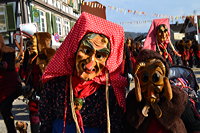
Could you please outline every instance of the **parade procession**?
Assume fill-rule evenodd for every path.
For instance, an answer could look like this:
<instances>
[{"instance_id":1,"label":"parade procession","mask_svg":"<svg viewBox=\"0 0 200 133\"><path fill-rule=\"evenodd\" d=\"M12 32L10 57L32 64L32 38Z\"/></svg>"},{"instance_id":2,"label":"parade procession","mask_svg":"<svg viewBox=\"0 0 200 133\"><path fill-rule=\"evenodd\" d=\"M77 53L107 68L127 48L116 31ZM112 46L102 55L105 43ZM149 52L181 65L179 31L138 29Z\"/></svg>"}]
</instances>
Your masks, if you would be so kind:
<instances>
[{"instance_id":1,"label":"parade procession","mask_svg":"<svg viewBox=\"0 0 200 133\"><path fill-rule=\"evenodd\" d=\"M200 3L198 0L184 1L179 0L175 1L162 1L156 0L152 1L120 0L116 1L100 0L96 1L88 0L0 0L0 133L200 133L200 16Z\"/></svg>"}]
</instances>

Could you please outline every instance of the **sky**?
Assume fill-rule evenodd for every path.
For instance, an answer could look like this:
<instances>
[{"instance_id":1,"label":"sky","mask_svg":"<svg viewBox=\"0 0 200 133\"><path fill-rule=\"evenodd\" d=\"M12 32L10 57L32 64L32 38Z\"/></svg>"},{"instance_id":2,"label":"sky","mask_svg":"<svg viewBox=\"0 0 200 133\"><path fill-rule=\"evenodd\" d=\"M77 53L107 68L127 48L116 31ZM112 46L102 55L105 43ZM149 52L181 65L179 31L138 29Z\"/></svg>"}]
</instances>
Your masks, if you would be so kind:
<instances>
[{"instance_id":1,"label":"sky","mask_svg":"<svg viewBox=\"0 0 200 133\"><path fill-rule=\"evenodd\" d=\"M165 18L169 16L170 16L170 24L175 24L176 22L181 23L185 22L184 21L184 16L189 16L194 15L194 11L195 11L197 12L195 13L200 15L200 0L83 0L86 2L97 1L105 6L106 6L106 14L107 20L108 20L121 25L127 33L128 32L148 32L150 26L153 19Z\"/></svg>"}]
</instances>

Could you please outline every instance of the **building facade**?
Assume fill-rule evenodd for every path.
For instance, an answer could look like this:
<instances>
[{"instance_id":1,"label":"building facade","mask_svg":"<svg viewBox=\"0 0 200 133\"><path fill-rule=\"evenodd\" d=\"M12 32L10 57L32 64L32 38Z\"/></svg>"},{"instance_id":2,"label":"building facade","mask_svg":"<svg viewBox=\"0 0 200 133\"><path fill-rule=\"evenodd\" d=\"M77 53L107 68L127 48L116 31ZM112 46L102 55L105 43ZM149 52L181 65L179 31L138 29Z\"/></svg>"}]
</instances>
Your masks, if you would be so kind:
<instances>
[{"instance_id":1,"label":"building facade","mask_svg":"<svg viewBox=\"0 0 200 133\"><path fill-rule=\"evenodd\" d=\"M56 35L59 39L58 41L62 42L80 15L81 11L80 8L81 4L81 0L1 0L0 3L0 33L1 35L2 33L5 38L7 44L13 44L13 34L20 31L20 25L23 24L33 23L36 24L38 33L39 32L48 32L54 36Z\"/></svg>"},{"instance_id":2,"label":"building facade","mask_svg":"<svg viewBox=\"0 0 200 133\"><path fill-rule=\"evenodd\" d=\"M81 12L87 12L96 16L106 19L106 7L100 3L96 1L91 1L93 2L83 2L81 6Z\"/></svg>"}]
</instances>

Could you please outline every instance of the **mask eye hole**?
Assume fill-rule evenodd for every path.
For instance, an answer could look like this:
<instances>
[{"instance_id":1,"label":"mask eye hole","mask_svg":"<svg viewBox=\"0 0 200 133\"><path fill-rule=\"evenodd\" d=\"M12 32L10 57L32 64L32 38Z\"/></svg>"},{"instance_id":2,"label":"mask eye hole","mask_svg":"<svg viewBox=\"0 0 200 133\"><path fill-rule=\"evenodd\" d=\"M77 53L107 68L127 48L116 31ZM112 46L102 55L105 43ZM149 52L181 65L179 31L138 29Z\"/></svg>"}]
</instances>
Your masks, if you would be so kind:
<instances>
[{"instance_id":1,"label":"mask eye hole","mask_svg":"<svg viewBox=\"0 0 200 133\"><path fill-rule=\"evenodd\" d=\"M148 73L143 73L141 77L141 79L143 82L147 82L148 80Z\"/></svg>"},{"instance_id":2,"label":"mask eye hole","mask_svg":"<svg viewBox=\"0 0 200 133\"><path fill-rule=\"evenodd\" d=\"M160 77L161 76L157 73L154 73L152 76L152 81L155 83L159 81Z\"/></svg>"},{"instance_id":3,"label":"mask eye hole","mask_svg":"<svg viewBox=\"0 0 200 133\"><path fill-rule=\"evenodd\" d=\"M91 50L90 50L86 48L83 50L85 54L90 54L91 52Z\"/></svg>"},{"instance_id":4,"label":"mask eye hole","mask_svg":"<svg viewBox=\"0 0 200 133\"><path fill-rule=\"evenodd\" d=\"M95 56L100 59L100 58L104 57L102 55L98 54Z\"/></svg>"}]
</instances>

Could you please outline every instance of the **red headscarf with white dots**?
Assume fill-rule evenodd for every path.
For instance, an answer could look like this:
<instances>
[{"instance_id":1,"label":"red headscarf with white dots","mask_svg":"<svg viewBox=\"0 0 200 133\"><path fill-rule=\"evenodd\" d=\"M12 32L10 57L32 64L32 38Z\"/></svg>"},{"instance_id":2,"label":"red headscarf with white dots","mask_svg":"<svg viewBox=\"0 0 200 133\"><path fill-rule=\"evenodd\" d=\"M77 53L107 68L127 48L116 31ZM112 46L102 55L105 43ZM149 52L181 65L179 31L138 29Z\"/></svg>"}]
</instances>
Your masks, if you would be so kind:
<instances>
[{"instance_id":1,"label":"red headscarf with white dots","mask_svg":"<svg viewBox=\"0 0 200 133\"><path fill-rule=\"evenodd\" d=\"M145 40L143 49L150 49L156 51L156 33L157 29L156 29L159 25L164 24L167 26L168 30L169 37L170 35L170 27L169 20L168 18L164 18L162 19L154 19L151 25L146 38Z\"/></svg>"},{"instance_id":2,"label":"red headscarf with white dots","mask_svg":"<svg viewBox=\"0 0 200 133\"><path fill-rule=\"evenodd\" d=\"M122 62L123 58L124 42L124 31L122 27L121 26L114 23L88 13L83 12L72 29L71 30L62 44L56 52L54 56L48 64L42 77L42 81L45 82L55 77L67 75L72 75L74 71L75 67L75 56L79 46L79 43L84 36L85 35L91 32L104 35L109 39L110 43L111 50L109 58L107 59L106 66L105 66L109 72L109 82L113 87L118 102L121 107L125 108L125 87L127 83L126 79L120 75L121 73ZM105 84L106 81L105 74L104 72L92 80L100 84Z\"/></svg>"}]
</instances>

